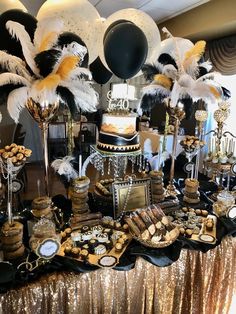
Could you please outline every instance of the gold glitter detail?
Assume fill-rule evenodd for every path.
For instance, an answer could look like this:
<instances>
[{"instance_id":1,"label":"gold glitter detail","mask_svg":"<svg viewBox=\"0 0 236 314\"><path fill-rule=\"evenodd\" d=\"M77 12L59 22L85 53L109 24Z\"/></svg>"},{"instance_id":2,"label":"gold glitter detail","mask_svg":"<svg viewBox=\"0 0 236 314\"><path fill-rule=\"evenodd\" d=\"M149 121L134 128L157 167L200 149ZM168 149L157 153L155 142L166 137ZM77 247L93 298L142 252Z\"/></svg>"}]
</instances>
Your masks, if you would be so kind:
<instances>
[{"instance_id":1,"label":"gold glitter detail","mask_svg":"<svg viewBox=\"0 0 236 314\"><path fill-rule=\"evenodd\" d=\"M41 279L26 286L9 292L0 296L0 313L7 314L13 313L56 314L63 313L78 314L82 313L101 314L127 314L153 313L162 314L225 314L229 312L233 295L236 291L236 274L235 270L236 260L236 238L226 237L219 246L205 253L188 250L182 250L179 260L168 267L157 267L140 258L137 259L135 268L129 271L117 271L109 269L102 269L92 272L81 274L77 274L70 272L57 273L45 275Z\"/></svg>"}]
</instances>

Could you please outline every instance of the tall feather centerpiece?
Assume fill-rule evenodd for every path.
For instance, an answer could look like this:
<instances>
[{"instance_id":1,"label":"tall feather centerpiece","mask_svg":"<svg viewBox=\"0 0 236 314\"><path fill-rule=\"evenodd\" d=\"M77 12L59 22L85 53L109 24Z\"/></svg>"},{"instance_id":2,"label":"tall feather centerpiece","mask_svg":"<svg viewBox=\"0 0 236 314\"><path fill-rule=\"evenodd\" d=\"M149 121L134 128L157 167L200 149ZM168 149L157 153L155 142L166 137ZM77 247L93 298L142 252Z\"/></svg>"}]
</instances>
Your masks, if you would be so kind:
<instances>
[{"instance_id":1,"label":"tall feather centerpiece","mask_svg":"<svg viewBox=\"0 0 236 314\"><path fill-rule=\"evenodd\" d=\"M143 90L141 102L141 108L146 111L161 103L165 104L168 113L173 122L174 127L172 153L171 156L170 181L167 189L170 195L176 194L176 190L174 184L174 173L176 153L177 138L180 124L183 118L189 119L194 111L194 102L200 99L206 102L217 102L227 95L223 88L214 81L215 73L211 72L212 66L209 61L204 61L203 56L205 51L206 41L198 41L195 45L183 38L180 46L180 38L175 38L165 27L162 32L165 32L169 38L167 40L173 39L172 51L162 51L154 64L145 64L142 70L148 84ZM185 40L187 45L183 45Z\"/></svg>"},{"instance_id":2,"label":"tall feather centerpiece","mask_svg":"<svg viewBox=\"0 0 236 314\"><path fill-rule=\"evenodd\" d=\"M24 60L0 50L0 64L1 68L0 81L0 90L7 90L7 109L12 119L17 123L22 109L26 108L35 121L38 123L42 131L45 169L45 193L49 196L49 167L47 146L48 124L58 110L60 103L67 105L72 114L80 111L95 112L98 101L98 96L92 86L92 76L90 72L87 68L82 67L83 61L87 57L88 53L86 46L73 40L63 45L59 44L60 36L63 35L63 21L56 19L46 19L38 22L32 43L29 35L22 24L12 21L7 21L6 27L11 35L17 39L21 44Z\"/></svg>"}]
</instances>

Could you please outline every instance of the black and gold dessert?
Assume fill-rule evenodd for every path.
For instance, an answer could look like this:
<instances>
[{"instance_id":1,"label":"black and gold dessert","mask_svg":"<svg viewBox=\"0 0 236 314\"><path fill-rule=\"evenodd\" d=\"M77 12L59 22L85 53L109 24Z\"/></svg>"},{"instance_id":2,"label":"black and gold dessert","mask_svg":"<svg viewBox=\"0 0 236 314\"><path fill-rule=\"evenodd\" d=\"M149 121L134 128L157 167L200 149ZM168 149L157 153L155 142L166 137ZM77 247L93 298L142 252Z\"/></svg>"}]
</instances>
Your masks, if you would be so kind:
<instances>
[{"instance_id":1,"label":"black and gold dessert","mask_svg":"<svg viewBox=\"0 0 236 314\"><path fill-rule=\"evenodd\" d=\"M144 245L150 247L164 247L169 245L174 242L177 238L179 234L179 230L170 222L161 209L158 205L152 205L146 208L139 209L125 216L125 220L129 226L133 236L135 239Z\"/></svg>"},{"instance_id":2,"label":"black and gold dessert","mask_svg":"<svg viewBox=\"0 0 236 314\"><path fill-rule=\"evenodd\" d=\"M200 194L198 190L199 186L199 184L198 180L194 179L187 178L189 179L185 179L184 197L183 200L187 203L192 204L196 204L200 202L200 197L199 199Z\"/></svg>"},{"instance_id":3,"label":"black and gold dessert","mask_svg":"<svg viewBox=\"0 0 236 314\"><path fill-rule=\"evenodd\" d=\"M73 181L72 186L70 190L70 195L72 203L72 210L74 214L85 214L89 212L89 207L87 203L88 199L88 192L90 183L90 179L88 177L84 176L85 177L78 178L74 180Z\"/></svg>"},{"instance_id":4,"label":"black and gold dessert","mask_svg":"<svg viewBox=\"0 0 236 314\"><path fill-rule=\"evenodd\" d=\"M32 214L37 218L44 218L42 217L49 218L49 220L52 216L52 201L50 197L46 196L41 196L43 197L38 197L33 200L32 205Z\"/></svg>"},{"instance_id":5,"label":"black and gold dessert","mask_svg":"<svg viewBox=\"0 0 236 314\"><path fill-rule=\"evenodd\" d=\"M114 256L115 260L118 262L120 256L124 251L126 247L132 238L128 231L128 225L114 220L110 217L104 217L104 219L100 219L99 224L88 224L80 225L80 228L76 230L71 230L70 227L67 233L66 233L66 229L60 233L63 234L62 241L62 248L60 252L61 255L66 255L77 259L82 261L86 261L91 264L101 266L99 262L100 258L104 255ZM90 213L89 216L94 217L93 215L97 215L99 213ZM70 235L70 237L67 237L66 234Z\"/></svg>"},{"instance_id":6,"label":"black and gold dessert","mask_svg":"<svg viewBox=\"0 0 236 314\"><path fill-rule=\"evenodd\" d=\"M152 170L149 174L149 175L151 179L151 185L152 201L153 203L157 203L165 199L165 191L163 181L163 172L161 171L156 171Z\"/></svg>"}]
</instances>

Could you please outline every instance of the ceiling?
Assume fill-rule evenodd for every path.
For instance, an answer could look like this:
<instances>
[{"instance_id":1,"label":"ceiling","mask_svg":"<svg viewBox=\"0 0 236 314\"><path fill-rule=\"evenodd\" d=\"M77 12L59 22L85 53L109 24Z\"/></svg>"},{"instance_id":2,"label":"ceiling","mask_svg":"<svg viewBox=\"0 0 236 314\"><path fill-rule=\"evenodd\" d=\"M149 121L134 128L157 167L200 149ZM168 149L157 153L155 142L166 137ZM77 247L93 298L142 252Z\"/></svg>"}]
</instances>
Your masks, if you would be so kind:
<instances>
[{"instance_id":1,"label":"ceiling","mask_svg":"<svg viewBox=\"0 0 236 314\"><path fill-rule=\"evenodd\" d=\"M162 22L192 9L202 4L211 1L209 0L89 0L96 8L101 16L105 18L116 11L127 8L132 8L139 9L145 12L149 15L158 23ZM39 9L46 0L20 0L25 6L31 14L36 16Z\"/></svg>"}]
</instances>

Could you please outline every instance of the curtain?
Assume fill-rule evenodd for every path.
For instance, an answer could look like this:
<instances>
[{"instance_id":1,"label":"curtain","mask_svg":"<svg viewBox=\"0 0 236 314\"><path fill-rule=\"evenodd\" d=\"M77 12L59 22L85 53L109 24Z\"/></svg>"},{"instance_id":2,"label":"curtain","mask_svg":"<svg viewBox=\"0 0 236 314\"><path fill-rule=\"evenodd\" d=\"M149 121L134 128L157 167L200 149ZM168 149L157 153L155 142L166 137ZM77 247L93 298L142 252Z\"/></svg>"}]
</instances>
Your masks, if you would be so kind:
<instances>
[{"instance_id":1,"label":"curtain","mask_svg":"<svg viewBox=\"0 0 236 314\"><path fill-rule=\"evenodd\" d=\"M218 71L223 75L232 75L236 74L236 35L232 35L232 36L225 37L220 39L216 39L212 40L207 43L206 55L207 59L209 58L212 63L214 67L214 70Z\"/></svg>"}]
</instances>

